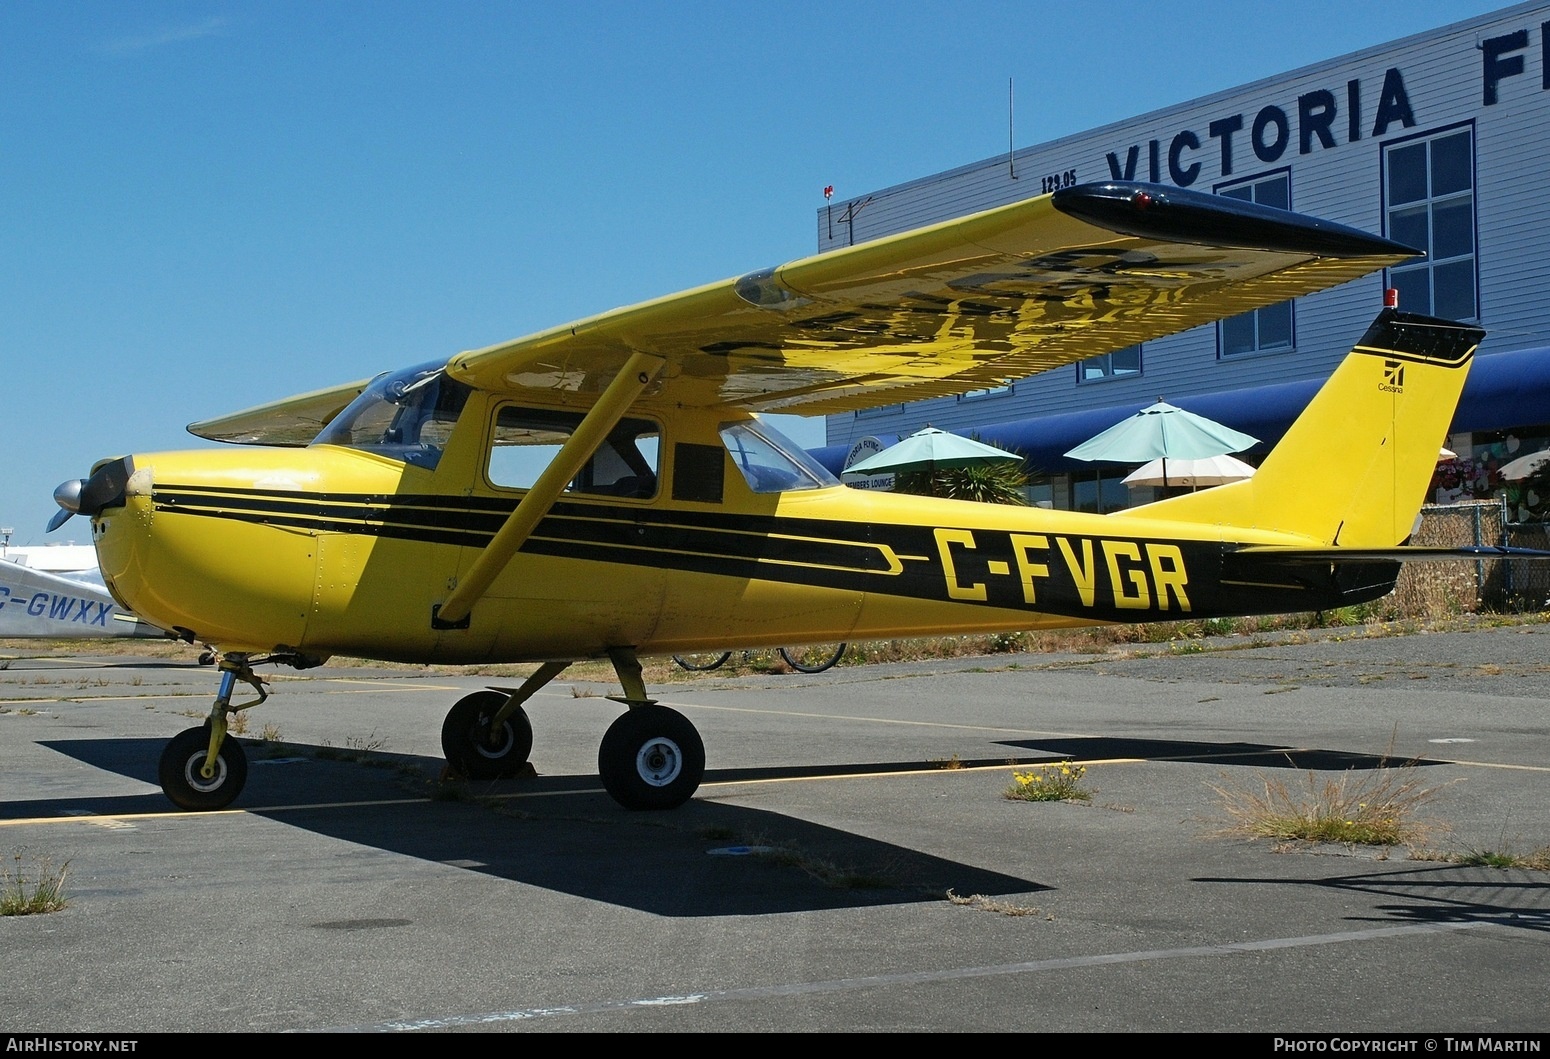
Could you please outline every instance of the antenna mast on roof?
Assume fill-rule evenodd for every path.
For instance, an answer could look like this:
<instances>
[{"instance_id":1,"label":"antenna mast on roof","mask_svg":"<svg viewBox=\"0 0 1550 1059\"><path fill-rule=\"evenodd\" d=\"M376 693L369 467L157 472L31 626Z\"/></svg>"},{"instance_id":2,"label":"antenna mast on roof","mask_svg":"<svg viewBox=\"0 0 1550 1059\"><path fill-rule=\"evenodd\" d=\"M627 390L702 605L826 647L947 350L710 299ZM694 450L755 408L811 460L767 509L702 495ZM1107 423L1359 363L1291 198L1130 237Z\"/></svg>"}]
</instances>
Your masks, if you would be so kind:
<instances>
[{"instance_id":1,"label":"antenna mast on roof","mask_svg":"<svg viewBox=\"0 0 1550 1059\"><path fill-rule=\"evenodd\" d=\"M1011 179L1017 179L1015 171L1014 123L1015 103L1014 83L1013 78L1009 77L1009 151L1008 155L1009 173Z\"/></svg>"}]
</instances>

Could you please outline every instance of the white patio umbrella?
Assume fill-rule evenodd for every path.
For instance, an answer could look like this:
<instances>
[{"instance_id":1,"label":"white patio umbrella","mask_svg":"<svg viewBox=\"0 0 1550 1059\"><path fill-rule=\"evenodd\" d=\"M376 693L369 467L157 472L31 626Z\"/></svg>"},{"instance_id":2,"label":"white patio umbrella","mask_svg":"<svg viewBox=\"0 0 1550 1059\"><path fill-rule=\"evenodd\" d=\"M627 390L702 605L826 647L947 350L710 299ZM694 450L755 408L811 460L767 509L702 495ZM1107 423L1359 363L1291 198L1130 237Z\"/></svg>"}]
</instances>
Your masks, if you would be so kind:
<instances>
[{"instance_id":1,"label":"white patio umbrella","mask_svg":"<svg viewBox=\"0 0 1550 1059\"><path fill-rule=\"evenodd\" d=\"M1248 479L1254 475L1254 467L1230 455L1222 455L1193 459L1176 459L1166 461L1166 469L1162 458L1150 461L1123 479L1124 484L1135 486L1180 486L1195 487L1214 486Z\"/></svg>"},{"instance_id":2,"label":"white patio umbrella","mask_svg":"<svg viewBox=\"0 0 1550 1059\"><path fill-rule=\"evenodd\" d=\"M1510 481L1522 480L1530 477L1550 463L1550 450L1542 450L1521 456L1501 466L1499 472L1503 479Z\"/></svg>"}]
</instances>

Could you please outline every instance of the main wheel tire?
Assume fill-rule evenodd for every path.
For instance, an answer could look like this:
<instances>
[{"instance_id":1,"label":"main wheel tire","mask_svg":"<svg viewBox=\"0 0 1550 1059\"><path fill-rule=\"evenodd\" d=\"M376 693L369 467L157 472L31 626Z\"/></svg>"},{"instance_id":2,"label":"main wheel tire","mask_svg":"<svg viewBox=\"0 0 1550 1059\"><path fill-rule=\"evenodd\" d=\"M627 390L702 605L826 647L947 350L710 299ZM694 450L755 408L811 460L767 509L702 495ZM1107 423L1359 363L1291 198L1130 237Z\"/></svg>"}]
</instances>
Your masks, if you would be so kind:
<instances>
[{"instance_id":1,"label":"main wheel tire","mask_svg":"<svg viewBox=\"0 0 1550 1059\"><path fill-rule=\"evenodd\" d=\"M694 726L683 715L665 706L634 707L615 720L606 732L599 749L599 771L606 790L622 807L632 810L661 810L679 807L695 793L704 774L705 754L703 743Z\"/></svg>"},{"instance_id":2,"label":"main wheel tire","mask_svg":"<svg viewBox=\"0 0 1550 1059\"><path fill-rule=\"evenodd\" d=\"M793 668L804 673L820 673L832 667L842 658L847 646L846 642L835 644L821 644L798 648L780 648L781 657Z\"/></svg>"},{"instance_id":3,"label":"main wheel tire","mask_svg":"<svg viewBox=\"0 0 1550 1059\"><path fill-rule=\"evenodd\" d=\"M239 795L245 784L248 769L245 752L238 741L229 734L222 742L213 776L207 780L200 774L208 754L210 728L207 724L183 731L169 741L160 759L158 777L164 793L179 808L192 811L209 811L223 809Z\"/></svg>"},{"instance_id":4,"label":"main wheel tire","mask_svg":"<svg viewBox=\"0 0 1550 1059\"><path fill-rule=\"evenodd\" d=\"M520 706L502 724L491 741L491 721L507 700L507 695L494 691L479 691L464 697L450 709L444 721L441 735L443 752L451 768L466 779L483 780L506 778L520 774L527 764L532 747L533 737L531 722Z\"/></svg>"},{"instance_id":5,"label":"main wheel tire","mask_svg":"<svg viewBox=\"0 0 1550 1059\"><path fill-rule=\"evenodd\" d=\"M718 653L712 652L694 653L683 655L673 655L674 661L681 667L690 671L709 671L719 668L730 659L731 651Z\"/></svg>"}]
</instances>

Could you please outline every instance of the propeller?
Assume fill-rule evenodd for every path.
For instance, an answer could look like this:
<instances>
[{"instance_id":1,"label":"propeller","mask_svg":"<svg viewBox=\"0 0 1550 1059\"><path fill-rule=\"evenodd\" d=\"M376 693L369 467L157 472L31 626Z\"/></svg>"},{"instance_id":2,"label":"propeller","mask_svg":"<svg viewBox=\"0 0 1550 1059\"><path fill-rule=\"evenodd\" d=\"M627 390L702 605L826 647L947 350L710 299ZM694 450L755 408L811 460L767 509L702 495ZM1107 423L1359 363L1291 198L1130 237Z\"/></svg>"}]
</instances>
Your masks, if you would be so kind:
<instances>
[{"instance_id":1,"label":"propeller","mask_svg":"<svg viewBox=\"0 0 1550 1059\"><path fill-rule=\"evenodd\" d=\"M122 506L128 481L134 470L132 457L123 457L118 459L102 462L95 467L89 478L68 480L60 484L54 491L54 499L61 509L49 521L46 531L53 532L77 513L93 517L108 507Z\"/></svg>"},{"instance_id":2,"label":"propeller","mask_svg":"<svg viewBox=\"0 0 1550 1059\"><path fill-rule=\"evenodd\" d=\"M81 495L86 484L84 478L64 481L54 491L53 496L60 509L49 519L46 532L52 532L57 529L79 511Z\"/></svg>"}]
</instances>

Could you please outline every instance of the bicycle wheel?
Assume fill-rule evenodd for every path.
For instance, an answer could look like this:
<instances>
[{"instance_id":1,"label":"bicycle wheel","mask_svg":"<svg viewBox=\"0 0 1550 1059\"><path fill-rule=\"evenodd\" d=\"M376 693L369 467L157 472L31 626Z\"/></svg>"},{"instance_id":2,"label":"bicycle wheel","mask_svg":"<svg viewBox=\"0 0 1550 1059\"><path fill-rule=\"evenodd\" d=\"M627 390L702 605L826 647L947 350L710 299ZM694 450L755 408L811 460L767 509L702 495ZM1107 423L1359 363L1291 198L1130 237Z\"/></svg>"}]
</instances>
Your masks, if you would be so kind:
<instances>
[{"instance_id":1,"label":"bicycle wheel","mask_svg":"<svg viewBox=\"0 0 1550 1059\"><path fill-rule=\"evenodd\" d=\"M779 649L780 656L793 668L803 673L816 673L825 671L835 665L843 655L847 647L846 643L842 642L837 644L819 644L796 648L783 647Z\"/></svg>"},{"instance_id":2,"label":"bicycle wheel","mask_svg":"<svg viewBox=\"0 0 1550 1059\"><path fill-rule=\"evenodd\" d=\"M674 655L673 660L682 668L692 671L708 671L716 669L729 660L731 652L727 651L722 653L710 652L691 653L683 655Z\"/></svg>"}]
</instances>

